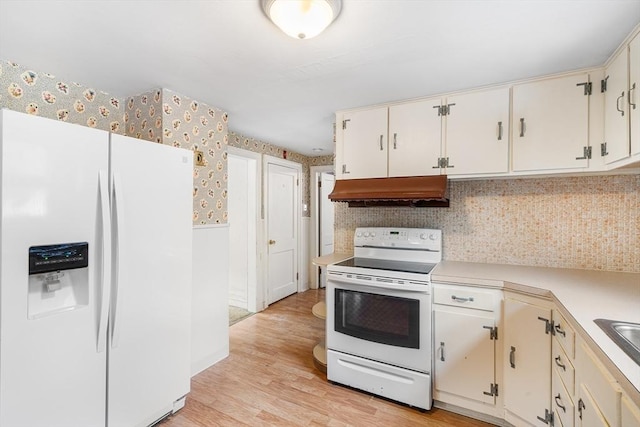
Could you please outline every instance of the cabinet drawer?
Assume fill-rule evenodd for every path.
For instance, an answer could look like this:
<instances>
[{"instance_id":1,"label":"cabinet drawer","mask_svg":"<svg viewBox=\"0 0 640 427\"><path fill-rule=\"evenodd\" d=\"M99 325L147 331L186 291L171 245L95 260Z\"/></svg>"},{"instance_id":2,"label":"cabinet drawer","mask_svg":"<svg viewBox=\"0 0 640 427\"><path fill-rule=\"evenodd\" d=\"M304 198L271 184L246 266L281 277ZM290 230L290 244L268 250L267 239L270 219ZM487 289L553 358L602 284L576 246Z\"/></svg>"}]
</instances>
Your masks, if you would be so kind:
<instances>
[{"instance_id":1,"label":"cabinet drawer","mask_svg":"<svg viewBox=\"0 0 640 427\"><path fill-rule=\"evenodd\" d=\"M559 376L570 395L575 394L575 371L571 360L559 344L557 339L553 339L552 344L552 356L553 358L552 365Z\"/></svg>"},{"instance_id":2,"label":"cabinet drawer","mask_svg":"<svg viewBox=\"0 0 640 427\"><path fill-rule=\"evenodd\" d=\"M595 404L609 424L617 427L620 417L621 393L618 388L617 383L596 358L594 354L587 348L585 343L582 341L576 350L576 368L581 386L587 389Z\"/></svg>"},{"instance_id":3,"label":"cabinet drawer","mask_svg":"<svg viewBox=\"0 0 640 427\"><path fill-rule=\"evenodd\" d=\"M434 303L438 304L469 308L488 311L495 311L498 298L494 291L471 288L459 286L443 285L433 284Z\"/></svg>"},{"instance_id":4,"label":"cabinet drawer","mask_svg":"<svg viewBox=\"0 0 640 427\"><path fill-rule=\"evenodd\" d=\"M567 355L572 359L575 357L575 333L573 329L557 309L553 309L554 335L564 349Z\"/></svg>"},{"instance_id":5,"label":"cabinet drawer","mask_svg":"<svg viewBox=\"0 0 640 427\"><path fill-rule=\"evenodd\" d=\"M552 407L556 417L560 418L562 426L574 426L574 404L570 394L565 388L557 370L554 370L552 378Z\"/></svg>"}]
</instances>

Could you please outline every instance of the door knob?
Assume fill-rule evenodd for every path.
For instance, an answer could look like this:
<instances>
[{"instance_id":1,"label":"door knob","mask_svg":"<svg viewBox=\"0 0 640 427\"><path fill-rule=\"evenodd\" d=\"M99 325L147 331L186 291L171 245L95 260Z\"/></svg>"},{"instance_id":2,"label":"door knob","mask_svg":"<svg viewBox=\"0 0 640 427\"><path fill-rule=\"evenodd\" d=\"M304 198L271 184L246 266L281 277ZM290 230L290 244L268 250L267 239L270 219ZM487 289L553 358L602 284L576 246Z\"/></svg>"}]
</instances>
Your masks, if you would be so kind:
<instances>
[{"instance_id":1,"label":"door knob","mask_svg":"<svg viewBox=\"0 0 640 427\"><path fill-rule=\"evenodd\" d=\"M275 240L269 240L269 245L273 245L277 242Z\"/></svg>"}]
</instances>

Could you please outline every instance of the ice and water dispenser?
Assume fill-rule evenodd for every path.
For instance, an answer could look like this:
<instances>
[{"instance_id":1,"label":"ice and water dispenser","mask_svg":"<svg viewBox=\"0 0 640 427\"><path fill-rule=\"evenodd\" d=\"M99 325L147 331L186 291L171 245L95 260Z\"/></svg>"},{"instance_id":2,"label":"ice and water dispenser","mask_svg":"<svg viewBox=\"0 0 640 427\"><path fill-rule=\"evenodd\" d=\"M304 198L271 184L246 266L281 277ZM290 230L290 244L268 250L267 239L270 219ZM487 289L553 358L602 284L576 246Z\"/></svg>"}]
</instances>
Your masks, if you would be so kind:
<instances>
[{"instance_id":1,"label":"ice and water dispenser","mask_svg":"<svg viewBox=\"0 0 640 427\"><path fill-rule=\"evenodd\" d=\"M28 318L33 319L89 305L88 242L79 242L40 246L33 246L29 248L29 282L28 305Z\"/></svg>"}]
</instances>

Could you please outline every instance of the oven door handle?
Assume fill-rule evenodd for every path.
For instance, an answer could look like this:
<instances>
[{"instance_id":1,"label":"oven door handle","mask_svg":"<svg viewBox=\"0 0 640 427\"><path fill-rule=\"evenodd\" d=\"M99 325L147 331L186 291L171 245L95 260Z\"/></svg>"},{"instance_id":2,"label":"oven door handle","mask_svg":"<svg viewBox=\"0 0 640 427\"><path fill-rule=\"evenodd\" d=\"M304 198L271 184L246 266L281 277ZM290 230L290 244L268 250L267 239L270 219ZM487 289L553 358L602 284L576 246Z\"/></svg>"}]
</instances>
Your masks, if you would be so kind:
<instances>
[{"instance_id":1,"label":"oven door handle","mask_svg":"<svg viewBox=\"0 0 640 427\"><path fill-rule=\"evenodd\" d=\"M355 285L366 286L374 288L389 289L406 292L429 293L429 283L427 282L395 283L390 279L381 278L377 277L365 276L354 274L350 277L342 277L333 273L329 273L326 281L347 285Z\"/></svg>"}]
</instances>

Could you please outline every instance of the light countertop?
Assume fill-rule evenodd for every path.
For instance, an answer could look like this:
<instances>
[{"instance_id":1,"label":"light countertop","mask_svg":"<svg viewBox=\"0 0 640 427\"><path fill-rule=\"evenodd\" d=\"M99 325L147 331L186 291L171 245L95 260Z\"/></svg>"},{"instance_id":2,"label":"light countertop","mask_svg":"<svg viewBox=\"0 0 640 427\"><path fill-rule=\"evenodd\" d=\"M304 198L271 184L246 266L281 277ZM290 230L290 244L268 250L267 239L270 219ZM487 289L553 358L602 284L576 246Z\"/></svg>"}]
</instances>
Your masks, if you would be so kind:
<instances>
[{"instance_id":1,"label":"light countertop","mask_svg":"<svg viewBox=\"0 0 640 427\"><path fill-rule=\"evenodd\" d=\"M640 402L640 367L609 338L592 320L600 318L640 323L640 273L622 273L586 270L475 263L451 261L443 261L436 266L431 275L431 282L463 284L475 286L499 288L528 294L552 300L576 331L587 343L613 375L633 401Z\"/></svg>"},{"instance_id":2,"label":"light countertop","mask_svg":"<svg viewBox=\"0 0 640 427\"><path fill-rule=\"evenodd\" d=\"M317 266L324 267L330 264L337 263L352 257L354 255L350 253L333 253L318 257L312 259L312 264Z\"/></svg>"}]
</instances>

